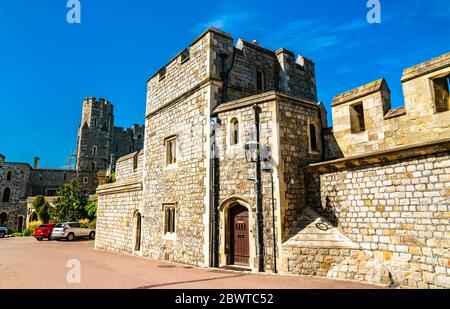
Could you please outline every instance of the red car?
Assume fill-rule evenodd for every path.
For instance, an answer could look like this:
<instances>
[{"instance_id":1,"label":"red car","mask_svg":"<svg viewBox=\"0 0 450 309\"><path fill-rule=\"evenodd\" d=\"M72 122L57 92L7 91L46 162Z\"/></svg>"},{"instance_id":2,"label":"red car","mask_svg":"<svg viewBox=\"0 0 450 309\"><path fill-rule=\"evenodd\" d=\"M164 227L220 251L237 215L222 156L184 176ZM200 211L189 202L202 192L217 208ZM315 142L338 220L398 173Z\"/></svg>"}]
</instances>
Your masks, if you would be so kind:
<instances>
[{"instance_id":1,"label":"red car","mask_svg":"<svg viewBox=\"0 0 450 309\"><path fill-rule=\"evenodd\" d=\"M48 238L48 240L52 240L53 239L51 236L53 229L57 224L58 223L49 223L47 224L43 224L36 228L33 235L38 241L42 241L44 238Z\"/></svg>"}]
</instances>

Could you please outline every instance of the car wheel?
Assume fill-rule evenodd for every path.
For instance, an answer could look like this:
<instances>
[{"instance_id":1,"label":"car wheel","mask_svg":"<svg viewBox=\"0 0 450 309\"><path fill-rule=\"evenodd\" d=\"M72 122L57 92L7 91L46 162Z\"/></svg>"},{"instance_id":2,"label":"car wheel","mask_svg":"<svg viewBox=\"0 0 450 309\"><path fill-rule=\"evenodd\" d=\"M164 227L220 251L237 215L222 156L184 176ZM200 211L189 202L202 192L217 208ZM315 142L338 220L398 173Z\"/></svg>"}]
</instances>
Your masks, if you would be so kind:
<instances>
[{"instance_id":1,"label":"car wheel","mask_svg":"<svg viewBox=\"0 0 450 309\"><path fill-rule=\"evenodd\" d=\"M50 241L55 240L55 237L49 236L48 239Z\"/></svg>"},{"instance_id":2,"label":"car wheel","mask_svg":"<svg viewBox=\"0 0 450 309\"><path fill-rule=\"evenodd\" d=\"M67 237L67 240L72 241L75 239L75 235L73 233L69 233Z\"/></svg>"},{"instance_id":3,"label":"car wheel","mask_svg":"<svg viewBox=\"0 0 450 309\"><path fill-rule=\"evenodd\" d=\"M5 236L5 232L4 231L0 231L0 238L4 238Z\"/></svg>"},{"instance_id":4,"label":"car wheel","mask_svg":"<svg viewBox=\"0 0 450 309\"><path fill-rule=\"evenodd\" d=\"M90 239L95 239L95 233L93 230L91 233L90 231L89 238Z\"/></svg>"},{"instance_id":5,"label":"car wheel","mask_svg":"<svg viewBox=\"0 0 450 309\"><path fill-rule=\"evenodd\" d=\"M42 241L44 239L41 237L37 237L35 238L39 241Z\"/></svg>"}]
</instances>

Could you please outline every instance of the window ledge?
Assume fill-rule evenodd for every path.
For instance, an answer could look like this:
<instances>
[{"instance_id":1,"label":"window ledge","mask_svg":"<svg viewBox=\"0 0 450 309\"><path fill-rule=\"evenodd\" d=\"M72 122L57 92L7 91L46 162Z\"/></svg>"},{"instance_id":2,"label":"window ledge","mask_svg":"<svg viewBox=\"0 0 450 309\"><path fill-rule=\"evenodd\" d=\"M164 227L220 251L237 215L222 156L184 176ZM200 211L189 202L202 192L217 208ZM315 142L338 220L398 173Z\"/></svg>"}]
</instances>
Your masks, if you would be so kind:
<instances>
[{"instance_id":1,"label":"window ledge","mask_svg":"<svg viewBox=\"0 0 450 309\"><path fill-rule=\"evenodd\" d=\"M176 170L178 167L178 163L173 163L175 164L166 165L165 170Z\"/></svg>"},{"instance_id":2,"label":"window ledge","mask_svg":"<svg viewBox=\"0 0 450 309\"><path fill-rule=\"evenodd\" d=\"M175 241L177 240L176 233L165 233L163 237L163 239L168 240Z\"/></svg>"}]
</instances>

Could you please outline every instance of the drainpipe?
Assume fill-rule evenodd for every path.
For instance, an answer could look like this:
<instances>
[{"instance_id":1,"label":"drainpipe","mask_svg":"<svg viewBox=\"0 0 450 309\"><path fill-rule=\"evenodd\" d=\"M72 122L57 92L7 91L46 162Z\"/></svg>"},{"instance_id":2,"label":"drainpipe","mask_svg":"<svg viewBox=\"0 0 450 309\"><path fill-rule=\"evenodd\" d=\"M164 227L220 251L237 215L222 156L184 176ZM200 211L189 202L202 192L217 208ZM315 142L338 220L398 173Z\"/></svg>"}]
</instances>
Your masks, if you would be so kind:
<instances>
[{"instance_id":1,"label":"drainpipe","mask_svg":"<svg viewBox=\"0 0 450 309\"><path fill-rule=\"evenodd\" d=\"M257 224L257 232L258 250L257 254L258 258L258 272L264 272L264 249L263 226L262 198L261 181L261 169L260 146L260 141L259 114L260 110L257 105L253 105L255 134L257 151L256 152L255 175L256 214L257 218L256 220Z\"/></svg>"},{"instance_id":2,"label":"drainpipe","mask_svg":"<svg viewBox=\"0 0 450 309\"><path fill-rule=\"evenodd\" d=\"M224 103L228 101L228 91L229 75L234 65L235 59L235 53L233 52L232 58L230 66L227 71L226 67L227 67L226 61L228 58L228 54L224 53L220 53L219 56L221 60L221 64L222 68L221 77L223 83L222 98L221 103Z\"/></svg>"},{"instance_id":3,"label":"drainpipe","mask_svg":"<svg viewBox=\"0 0 450 309\"><path fill-rule=\"evenodd\" d=\"M214 268L219 266L218 259L218 244L217 221L218 213L217 215L219 190L218 171L218 160L216 152L216 131L220 123L219 118L215 117L210 119L210 126L212 127L210 133L211 146L210 151L211 151L210 156L211 156L210 161L211 170L210 175L210 186L211 190L210 195L210 267Z\"/></svg>"},{"instance_id":4,"label":"drainpipe","mask_svg":"<svg viewBox=\"0 0 450 309\"><path fill-rule=\"evenodd\" d=\"M322 152L321 155L321 161L325 161L326 160L325 147L325 138L322 130L326 128L323 128L323 120L322 113L320 108L319 106L318 115L318 116L320 124L320 129L321 147Z\"/></svg>"},{"instance_id":5,"label":"drainpipe","mask_svg":"<svg viewBox=\"0 0 450 309\"><path fill-rule=\"evenodd\" d=\"M274 189L273 170L272 168L271 173L271 189L272 209L272 222L273 236L272 234L273 240L273 272L277 274L277 242L276 238L275 221L275 206Z\"/></svg>"}]
</instances>

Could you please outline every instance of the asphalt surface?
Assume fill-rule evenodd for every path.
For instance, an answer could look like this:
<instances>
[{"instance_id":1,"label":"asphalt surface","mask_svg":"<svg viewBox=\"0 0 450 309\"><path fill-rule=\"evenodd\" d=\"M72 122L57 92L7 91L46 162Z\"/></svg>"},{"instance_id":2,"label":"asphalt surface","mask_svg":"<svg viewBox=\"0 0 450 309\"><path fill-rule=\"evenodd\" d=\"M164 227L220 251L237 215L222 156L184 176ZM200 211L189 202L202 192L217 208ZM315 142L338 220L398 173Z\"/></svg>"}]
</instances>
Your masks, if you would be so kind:
<instances>
[{"instance_id":1,"label":"asphalt surface","mask_svg":"<svg viewBox=\"0 0 450 309\"><path fill-rule=\"evenodd\" d=\"M114 289L118 288L175 289L192 289L216 288L223 289L284 289L329 288L334 289L381 288L377 286L353 282L333 280L304 276L287 276L254 274L213 269L203 269L180 264L129 256L102 251L94 250L94 241L89 240L63 241L46 241L39 242L32 238L8 238L0 240L0 289L11 288L46 288L50 289L99 288Z\"/></svg>"}]
</instances>

